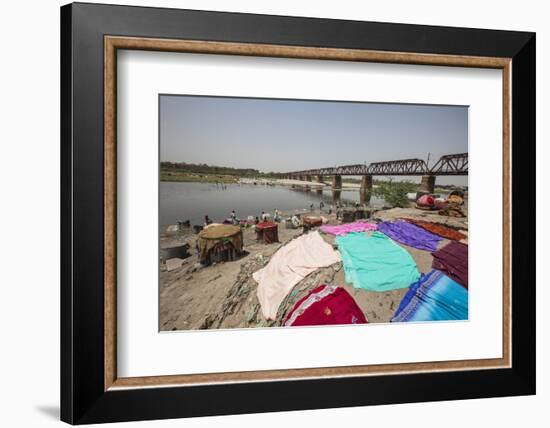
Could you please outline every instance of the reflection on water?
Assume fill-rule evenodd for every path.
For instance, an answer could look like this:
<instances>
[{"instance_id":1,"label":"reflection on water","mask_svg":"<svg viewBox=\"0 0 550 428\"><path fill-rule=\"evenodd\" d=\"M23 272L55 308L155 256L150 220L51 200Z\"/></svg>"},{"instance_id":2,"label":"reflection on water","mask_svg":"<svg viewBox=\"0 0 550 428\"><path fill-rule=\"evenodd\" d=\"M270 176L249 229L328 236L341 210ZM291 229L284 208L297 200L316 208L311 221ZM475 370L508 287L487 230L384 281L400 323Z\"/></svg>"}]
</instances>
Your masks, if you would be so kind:
<instances>
[{"instance_id":1,"label":"reflection on water","mask_svg":"<svg viewBox=\"0 0 550 428\"><path fill-rule=\"evenodd\" d=\"M369 203L364 195L360 195L359 189L334 191L327 189L308 191L303 189L280 186L255 185L247 184L227 184L223 186L209 183L165 182L160 182L160 201L159 226L162 231L170 224L189 219L192 224L202 224L204 216L208 215L213 221L222 221L230 216L231 211L235 210L237 217L258 216L264 211L272 214L275 209L283 212L309 210L312 203L317 211L322 200L327 211L331 205L353 205L357 203ZM375 197L370 197L370 205L380 207L384 201Z\"/></svg>"}]
</instances>

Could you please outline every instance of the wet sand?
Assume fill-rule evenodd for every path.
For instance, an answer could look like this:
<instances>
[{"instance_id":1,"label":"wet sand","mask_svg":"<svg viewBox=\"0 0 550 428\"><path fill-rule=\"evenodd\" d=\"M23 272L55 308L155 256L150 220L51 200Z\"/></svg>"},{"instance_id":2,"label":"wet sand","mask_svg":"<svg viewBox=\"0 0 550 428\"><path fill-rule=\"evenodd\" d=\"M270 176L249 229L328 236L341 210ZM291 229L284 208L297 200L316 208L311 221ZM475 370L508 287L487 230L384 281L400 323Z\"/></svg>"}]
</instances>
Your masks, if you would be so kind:
<instances>
[{"instance_id":1,"label":"wet sand","mask_svg":"<svg viewBox=\"0 0 550 428\"><path fill-rule=\"evenodd\" d=\"M172 246L178 244L189 243L191 256L183 260L181 266L169 271L162 264L160 275L160 329L164 331L171 330L183 330L280 326L295 302L322 283L329 283L343 287L352 295L370 323L388 322L392 317L407 289L403 289L380 293L357 289L345 282L343 266L341 262L314 272L296 285L280 306L276 320L269 321L263 318L256 294L257 283L252 277L253 273L267 264L271 256L282 246L302 234L302 229L286 229L283 224L279 224L279 243L271 244L264 244L255 240L255 233L252 228L244 229L243 234L245 254L236 261L219 263L204 267L198 261L198 257L194 249L196 236L189 230L161 235L161 247ZM437 212L420 210L413 208L395 208L373 212L373 219L388 220L404 217L417 218L444 223L467 230L467 218L452 218L438 215ZM420 272L425 273L431 269L432 259L431 253L399 244L412 255ZM339 224L334 214L328 216L326 212L321 214L329 219L329 224ZM333 245L335 238L331 235L321 234L324 240ZM450 242L445 239L440 242L440 248ZM312 215L320 215L317 209Z\"/></svg>"}]
</instances>

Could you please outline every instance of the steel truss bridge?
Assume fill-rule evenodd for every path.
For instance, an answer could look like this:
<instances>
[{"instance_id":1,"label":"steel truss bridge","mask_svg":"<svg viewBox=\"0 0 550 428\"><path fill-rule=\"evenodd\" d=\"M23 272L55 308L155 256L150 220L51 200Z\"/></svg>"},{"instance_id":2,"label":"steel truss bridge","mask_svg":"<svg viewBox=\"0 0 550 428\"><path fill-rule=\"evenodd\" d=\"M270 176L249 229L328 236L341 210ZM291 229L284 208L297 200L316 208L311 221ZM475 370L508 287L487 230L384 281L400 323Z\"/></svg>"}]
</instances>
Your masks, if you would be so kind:
<instances>
[{"instance_id":1,"label":"steel truss bridge","mask_svg":"<svg viewBox=\"0 0 550 428\"><path fill-rule=\"evenodd\" d=\"M379 162L368 164L358 164L314 169L284 173L279 174L280 176L291 177L299 176L303 177L318 176L352 176L356 175L365 176L424 176L428 175L439 176L455 176L468 175L468 153L444 155L430 168L424 160L420 159L407 159Z\"/></svg>"}]
</instances>

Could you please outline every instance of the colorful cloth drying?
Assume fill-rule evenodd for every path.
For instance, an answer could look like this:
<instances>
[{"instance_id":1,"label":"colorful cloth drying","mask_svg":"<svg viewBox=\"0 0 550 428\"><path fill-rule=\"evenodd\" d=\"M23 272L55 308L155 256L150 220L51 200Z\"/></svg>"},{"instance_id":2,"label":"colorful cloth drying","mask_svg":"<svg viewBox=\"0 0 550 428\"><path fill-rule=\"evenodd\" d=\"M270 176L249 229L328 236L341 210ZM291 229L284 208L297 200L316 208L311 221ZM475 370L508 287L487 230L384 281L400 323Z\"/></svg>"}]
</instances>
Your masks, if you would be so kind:
<instances>
[{"instance_id":1,"label":"colorful cloth drying","mask_svg":"<svg viewBox=\"0 0 550 428\"><path fill-rule=\"evenodd\" d=\"M468 288L468 245L457 242L452 242L432 254L433 256L432 268L442 271L448 276L466 288Z\"/></svg>"},{"instance_id":2,"label":"colorful cloth drying","mask_svg":"<svg viewBox=\"0 0 550 428\"><path fill-rule=\"evenodd\" d=\"M321 231L325 233L340 236L353 232L359 232L372 231L377 229L377 224L364 221L359 221L340 225L325 225L320 228Z\"/></svg>"},{"instance_id":3,"label":"colorful cloth drying","mask_svg":"<svg viewBox=\"0 0 550 428\"><path fill-rule=\"evenodd\" d=\"M263 316L268 319L275 319L281 302L295 285L308 275L319 268L329 266L340 261L339 254L327 243L323 239L318 232L312 232L294 239L277 251L266 266L253 274L254 280L258 282L257 294L261 307Z\"/></svg>"},{"instance_id":4,"label":"colorful cloth drying","mask_svg":"<svg viewBox=\"0 0 550 428\"><path fill-rule=\"evenodd\" d=\"M336 238L344 266L346 282L352 283L354 287L372 291L380 292L408 287L412 283L418 280L420 274L414 261L410 254L404 249L391 240L388 236L375 231L371 236L363 233L350 233Z\"/></svg>"},{"instance_id":5,"label":"colorful cloth drying","mask_svg":"<svg viewBox=\"0 0 550 428\"><path fill-rule=\"evenodd\" d=\"M467 236L457 230L441 224L422 220L414 219L408 219L403 219L406 221L422 228L430 232L447 239L459 241L466 238Z\"/></svg>"},{"instance_id":6,"label":"colorful cloth drying","mask_svg":"<svg viewBox=\"0 0 550 428\"><path fill-rule=\"evenodd\" d=\"M285 326L304 326L327 325L356 324L363 324L367 323L367 319L355 301L344 288L323 284L313 290L307 295L297 302L287 316L284 323Z\"/></svg>"},{"instance_id":7,"label":"colorful cloth drying","mask_svg":"<svg viewBox=\"0 0 550 428\"><path fill-rule=\"evenodd\" d=\"M415 225L402 220L397 220L393 222L384 222L378 225L378 230L398 242L411 247L432 252L436 250L439 242L442 238Z\"/></svg>"},{"instance_id":8,"label":"colorful cloth drying","mask_svg":"<svg viewBox=\"0 0 550 428\"><path fill-rule=\"evenodd\" d=\"M468 320L468 291L463 287L441 272L437 270L432 270L417 282L411 286L401 302L391 322L426 321Z\"/></svg>"},{"instance_id":9,"label":"colorful cloth drying","mask_svg":"<svg viewBox=\"0 0 550 428\"><path fill-rule=\"evenodd\" d=\"M256 240L262 240L264 243L269 244L276 242L279 242L278 235L278 224L271 221L263 221L255 226Z\"/></svg>"},{"instance_id":10,"label":"colorful cloth drying","mask_svg":"<svg viewBox=\"0 0 550 428\"><path fill-rule=\"evenodd\" d=\"M429 195L423 195L416 201L417 205L424 207L433 207L435 202L435 200L433 196Z\"/></svg>"}]
</instances>

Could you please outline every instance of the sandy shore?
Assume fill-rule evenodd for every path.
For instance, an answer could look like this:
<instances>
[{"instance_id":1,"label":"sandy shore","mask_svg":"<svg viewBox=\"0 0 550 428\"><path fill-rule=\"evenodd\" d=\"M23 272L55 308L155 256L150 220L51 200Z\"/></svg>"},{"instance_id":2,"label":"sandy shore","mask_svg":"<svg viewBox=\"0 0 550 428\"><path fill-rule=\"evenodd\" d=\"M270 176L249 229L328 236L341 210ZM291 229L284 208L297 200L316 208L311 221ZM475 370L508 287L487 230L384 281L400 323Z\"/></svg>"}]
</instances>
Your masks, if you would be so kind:
<instances>
[{"instance_id":1,"label":"sandy shore","mask_svg":"<svg viewBox=\"0 0 550 428\"><path fill-rule=\"evenodd\" d=\"M253 273L267 264L271 256L283 245L302 234L301 229L287 229L280 223L279 228L279 243L267 245L256 241L253 229L244 229L243 233L245 254L238 260L204 267L199 264L197 255L194 250L196 236L187 231L161 236L161 247L189 242L192 255L184 260L181 266L170 271L161 266L160 279L160 327L162 331L171 330L264 327L271 326L280 326L287 313L293 306L295 302L321 283L329 283L343 287L352 295L370 323L388 322L394 313L407 289L379 293L358 289L345 282L342 262L316 271L297 284L281 305L276 320L268 321L262 317L256 293L257 284L252 277ZM419 218L444 223L467 230L467 218L451 218L413 208L395 208L373 212L373 217L383 220L388 220L401 217ZM417 264L419 271L426 273L431 269L432 259L431 253L402 245L412 256ZM329 244L334 245L334 237L330 235L320 234ZM330 224L338 224L334 214L329 216L324 213ZM449 242L443 239L439 245L444 246ZM313 215L320 215L317 210Z\"/></svg>"},{"instance_id":2,"label":"sandy shore","mask_svg":"<svg viewBox=\"0 0 550 428\"><path fill-rule=\"evenodd\" d=\"M332 189L332 183L328 181L322 182L317 182L316 180L308 181L293 179L261 179L257 180L249 179L242 179L239 181L243 184L250 184L255 182L259 184L265 184L287 186L308 186L312 188L324 189ZM361 187L360 183L352 183L343 181L342 184L341 190L348 189L358 189ZM379 187L374 185L373 187Z\"/></svg>"}]
</instances>

